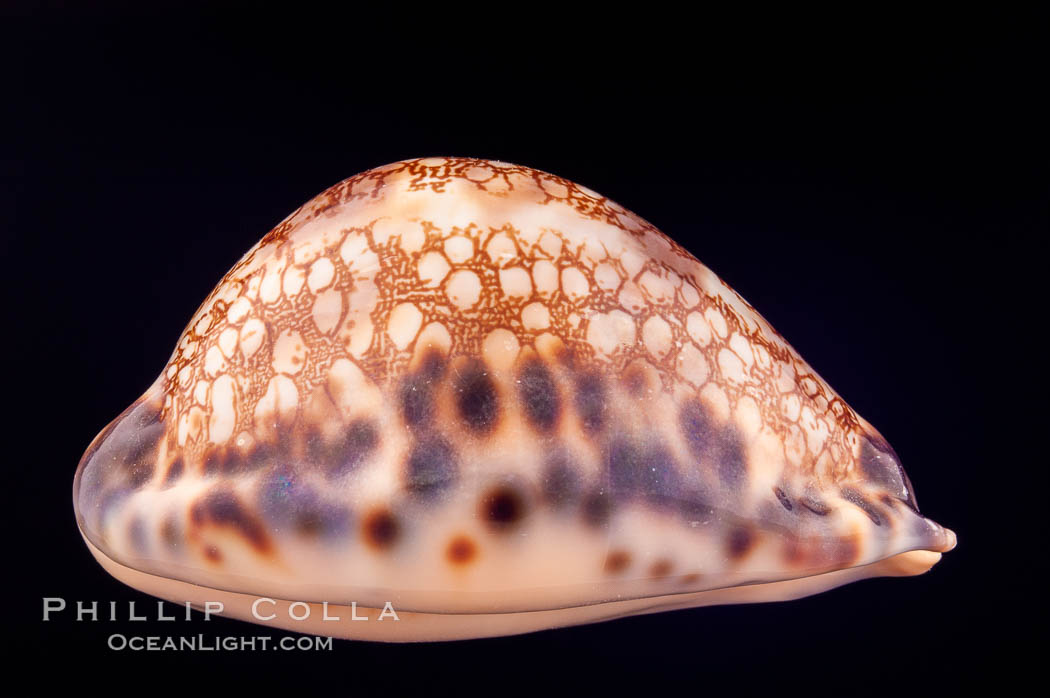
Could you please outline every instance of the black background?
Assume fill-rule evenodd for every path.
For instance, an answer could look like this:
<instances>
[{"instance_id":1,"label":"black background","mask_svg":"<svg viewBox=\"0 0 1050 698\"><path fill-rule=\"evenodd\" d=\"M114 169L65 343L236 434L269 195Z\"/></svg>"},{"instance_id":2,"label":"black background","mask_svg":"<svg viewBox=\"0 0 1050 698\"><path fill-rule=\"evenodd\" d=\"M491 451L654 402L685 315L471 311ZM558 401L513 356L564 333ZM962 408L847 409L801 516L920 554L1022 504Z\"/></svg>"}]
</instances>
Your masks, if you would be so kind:
<instances>
[{"instance_id":1,"label":"black background","mask_svg":"<svg viewBox=\"0 0 1050 698\"><path fill-rule=\"evenodd\" d=\"M570 685L596 691L635 680L689 692L904 693L968 686L978 677L1013 682L1029 671L1023 649L1045 635L1041 575L1045 532L1025 521L1024 493L1039 493L1044 465L1026 421L1039 417L1043 314L1026 310L1041 278L1023 270L1048 228L1044 17L1000 13L939 15L686 17L672 14L597 18L570 26L561 8L495 7L461 20L409 31L407 8L389 17L334 18L321 11L256 27L254 11L228 17L56 6L6 11L3 20L4 129L0 209L5 277L5 401L12 412L4 492L9 512L7 577L25 588L10 596L14 653L107 690L180 681L212 688L224 675L246 691L256 682L324 683L339 690L506 692L533 683L553 692ZM925 514L958 532L960 546L922 578L870 580L790 603L696 609L516 637L434 645L389 646L337 641L333 653L130 653L106 649L109 633L232 635L256 630L235 621L156 623L40 621L41 599L138 601L153 617L152 600L112 580L91 558L76 529L69 491L77 460L94 435L154 380L196 306L246 249L297 206L341 178L399 159L444 154L500 159L554 172L611 197L676 238L759 309L840 394L886 436L904 460Z\"/></svg>"}]
</instances>

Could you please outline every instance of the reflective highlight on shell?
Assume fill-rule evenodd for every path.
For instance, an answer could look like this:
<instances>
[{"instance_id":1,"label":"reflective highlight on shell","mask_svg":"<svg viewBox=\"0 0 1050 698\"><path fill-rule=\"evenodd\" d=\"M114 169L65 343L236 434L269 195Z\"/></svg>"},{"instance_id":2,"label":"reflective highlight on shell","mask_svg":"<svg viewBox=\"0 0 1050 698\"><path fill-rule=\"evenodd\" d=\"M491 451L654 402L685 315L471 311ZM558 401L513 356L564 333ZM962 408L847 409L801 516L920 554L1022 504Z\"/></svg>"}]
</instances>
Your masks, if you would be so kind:
<instances>
[{"instance_id":1,"label":"reflective highlight on shell","mask_svg":"<svg viewBox=\"0 0 1050 698\"><path fill-rule=\"evenodd\" d=\"M912 487L892 447L842 400L744 300L681 247L633 213L577 184L530 168L474 159L436 158L397 162L357 175L321 193L273 229L232 268L192 318L158 381L95 439L81 460L73 486L77 521L92 553L117 579L177 603L223 601L227 614L252 621L251 601L267 596L279 607L298 601L381 609L390 601L401 621L322 624L320 607L301 623L278 611L272 624L305 632L388 641L437 640L509 634L689 606L796 598L864 577L923 573L955 545L955 534L919 514Z\"/></svg>"}]
</instances>

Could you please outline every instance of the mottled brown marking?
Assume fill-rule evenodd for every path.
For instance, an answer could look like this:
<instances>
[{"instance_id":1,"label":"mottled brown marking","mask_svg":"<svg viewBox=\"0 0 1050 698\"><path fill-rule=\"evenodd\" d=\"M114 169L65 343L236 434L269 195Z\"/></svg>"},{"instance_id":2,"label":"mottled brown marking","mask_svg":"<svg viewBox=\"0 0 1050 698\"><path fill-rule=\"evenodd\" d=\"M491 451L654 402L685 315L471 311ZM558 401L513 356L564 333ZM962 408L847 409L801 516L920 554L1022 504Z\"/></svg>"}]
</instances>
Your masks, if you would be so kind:
<instances>
[{"instance_id":1,"label":"mottled brown marking","mask_svg":"<svg viewBox=\"0 0 1050 698\"><path fill-rule=\"evenodd\" d=\"M869 501L858 491L849 487L842 487L841 492L844 499L861 509L876 526L882 526L882 517L876 507Z\"/></svg>"},{"instance_id":2,"label":"mottled brown marking","mask_svg":"<svg viewBox=\"0 0 1050 698\"><path fill-rule=\"evenodd\" d=\"M602 527L606 525L611 517L613 506L612 498L605 490L596 490L586 495L582 503L581 512L584 522L595 527Z\"/></svg>"},{"instance_id":3,"label":"mottled brown marking","mask_svg":"<svg viewBox=\"0 0 1050 698\"><path fill-rule=\"evenodd\" d=\"M681 583L684 585L693 585L699 582L702 576L698 573L691 573L686 575L681 578Z\"/></svg>"},{"instance_id":4,"label":"mottled brown marking","mask_svg":"<svg viewBox=\"0 0 1050 698\"><path fill-rule=\"evenodd\" d=\"M263 442L254 444L248 452L242 452L239 448L222 446L214 447L205 454L203 468L205 475L213 476L218 475L235 475L251 472L287 461L287 445L290 441L290 437L285 438L289 440L272 443Z\"/></svg>"},{"instance_id":5,"label":"mottled brown marking","mask_svg":"<svg viewBox=\"0 0 1050 698\"><path fill-rule=\"evenodd\" d=\"M447 359L444 353L435 347L428 345L419 355L413 373L430 381L436 381L441 379L445 372L447 364Z\"/></svg>"},{"instance_id":6,"label":"mottled brown marking","mask_svg":"<svg viewBox=\"0 0 1050 698\"><path fill-rule=\"evenodd\" d=\"M709 523L717 518L718 512L716 508L709 503L709 498L704 492L694 489L685 489L677 494L677 508L680 514L691 526L695 526Z\"/></svg>"},{"instance_id":7,"label":"mottled brown marking","mask_svg":"<svg viewBox=\"0 0 1050 698\"><path fill-rule=\"evenodd\" d=\"M743 492L746 486L748 475L748 469L742 439L736 428L731 424L722 430L720 440L718 444L717 469L721 481L727 490L737 493Z\"/></svg>"},{"instance_id":8,"label":"mottled brown marking","mask_svg":"<svg viewBox=\"0 0 1050 698\"><path fill-rule=\"evenodd\" d=\"M317 509L312 506L301 511L295 519L295 526L296 532L300 535L308 537L315 537L324 531L324 523L322 519L322 513Z\"/></svg>"},{"instance_id":9,"label":"mottled brown marking","mask_svg":"<svg viewBox=\"0 0 1050 698\"><path fill-rule=\"evenodd\" d=\"M654 505L666 508L678 508L681 504L682 486L674 456L666 446L652 439L636 442L621 436L615 436L609 444L603 457L611 493L618 500L641 498Z\"/></svg>"},{"instance_id":10,"label":"mottled brown marking","mask_svg":"<svg viewBox=\"0 0 1050 698\"><path fill-rule=\"evenodd\" d=\"M850 566L856 562L860 555L861 549L861 542L859 534L851 534L847 536L832 539L830 553L825 564L832 567L846 567Z\"/></svg>"},{"instance_id":11,"label":"mottled brown marking","mask_svg":"<svg viewBox=\"0 0 1050 698\"><path fill-rule=\"evenodd\" d=\"M542 476L542 492L544 500L555 509L562 509L577 502L581 493L581 486L580 477L574 468L567 452L559 448L547 457Z\"/></svg>"},{"instance_id":12,"label":"mottled brown marking","mask_svg":"<svg viewBox=\"0 0 1050 698\"><path fill-rule=\"evenodd\" d=\"M458 460L455 452L447 440L439 435L432 435L415 444L409 454L407 465L406 489L416 498L422 500L433 500L449 489L454 483L458 475Z\"/></svg>"},{"instance_id":13,"label":"mottled brown marking","mask_svg":"<svg viewBox=\"0 0 1050 698\"><path fill-rule=\"evenodd\" d=\"M786 563L790 566L796 566L800 565L807 560L808 554L800 539L796 536L792 535L786 537L783 542L783 557Z\"/></svg>"},{"instance_id":14,"label":"mottled brown marking","mask_svg":"<svg viewBox=\"0 0 1050 698\"><path fill-rule=\"evenodd\" d=\"M331 478L335 478L357 469L375 450L379 442L379 431L371 420L358 418L346 425L338 436L332 439L326 439L318 429L311 429L306 436L307 455L311 465L318 468Z\"/></svg>"},{"instance_id":15,"label":"mottled brown marking","mask_svg":"<svg viewBox=\"0 0 1050 698\"><path fill-rule=\"evenodd\" d=\"M622 381L624 386L631 397L638 399L646 396L650 387L647 373L645 369L640 366L632 364L623 372Z\"/></svg>"},{"instance_id":16,"label":"mottled brown marking","mask_svg":"<svg viewBox=\"0 0 1050 698\"><path fill-rule=\"evenodd\" d=\"M143 401L163 411L164 460L154 473L138 467L136 449L153 440L148 426L108 433L112 448L77 483L78 518L86 535L124 545L138 535L119 526L136 514L158 522L180 502L221 481L251 487L254 498L221 513L176 511L194 555L214 540L234 561L248 511L282 537L295 530L336 532L330 567L298 569L296 557L271 572L279 576L325 577L363 554L364 545L344 545L365 491L324 483L317 473L353 468L376 439L339 444L336 420L401 410L404 420L385 449L408 491L388 493L415 530L444 516L426 499L445 491L458 501L462 489L507 467L530 469L528 484L561 443L552 434L560 430L581 462L543 472L546 501L567 502L564 526L605 525L613 506L645 504L646 514L678 522L670 536L710 537L736 554L744 549L736 523L752 522L754 536L802 536L809 563L846 553L828 541L848 524L873 535L858 514L834 499L843 484L855 484L880 517L904 511L889 498L904 495L881 441L859 442L869 430L752 309L689 254L637 216L573 183L525 168L460 158L399 162L341 182L302 207L245 255L204 302L182 337L165 373ZM701 393L709 412L706 438L685 444L677 410L663 414L667 402L699 401ZM135 487L159 488L171 480L176 456L186 470L162 510L145 512L153 492L124 505ZM513 498L491 497L480 525L506 526L522 518ZM494 391L450 370L491 355ZM364 518L365 543L382 546L399 535L397 523ZM451 292L449 277L472 273L480 283L476 305ZM820 521L831 509L799 502L807 482L819 484L840 517ZM752 472L769 474L779 506L762 491L756 503L745 497ZM656 543L633 551L637 571L661 571L652 553L669 551ZM782 439L784 459L745 446L754 442L756 432ZM516 463L514 438L526 438L534 431L535 463ZM427 357L427 338L456 358L447 368ZM271 444L251 453L233 447L244 435ZM882 531L876 549L889 555L902 541ZM521 369L534 354L549 362L534 376ZM480 437L495 432L502 453L486 453ZM464 203L480 212L474 222L449 213ZM391 327L392 309L412 305L401 328ZM694 555L673 558L677 567L706 569ZM276 338L295 338L292 355L277 351ZM503 404L524 423L501 426ZM505 233L511 254L486 242ZM212 479L203 478L201 468L213 450ZM497 542L483 531L469 546ZM942 540L946 533L932 528L923 541ZM529 515L540 495L527 488ZM442 537L431 554L439 557L450 539ZM748 376L743 383L732 379L739 364ZM406 571L389 559L393 580ZM578 231L579 217L599 223ZM807 435L812 428L823 434L818 445ZM500 345L497 328L515 338ZM635 339L612 346L612 334ZM523 231L541 217L550 225ZM517 364L494 363L515 353ZM249 322L262 334L244 335ZM659 401L645 400L646 384ZM337 362L350 371L328 372ZM413 381L411 396L398 391Z\"/></svg>"},{"instance_id":17,"label":"mottled brown marking","mask_svg":"<svg viewBox=\"0 0 1050 698\"><path fill-rule=\"evenodd\" d=\"M182 475L184 470L184 463L183 458L180 456L173 460L169 466L162 485L163 488L169 488L175 484Z\"/></svg>"},{"instance_id":18,"label":"mottled brown marking","mask_svg":"<svg viewBox=\"0 0 1050 698\"><path fill-rule=\"evenodd\" d=\"M460 535L453 538L450 542L446 551L446 555L450 563L457 565L464 565L469 563L477 556L477 548L475 543L467 536Z\"/></svg>"},{"instance_id":19,"label":"mottled brown marking","mask_svg":"<svg viewBox=\"0 0 1050 698\"><path fill-rule=\"evenodd\" d=\"M205 475L215 475L227 472L226 461L226 456L227 450L224 448L213 448L206 453L203 460L202 469Z\"/></svg>"},{"instance_id":20,"label":"mottled brown marking","mask_svg":"<svg viewBox=\"0 0 1050 698\"><path fill-rule=\"evenodd\" d=\"M650 576L656 578L663 578L669 576L673 568L672 562L666 558L662 558L653 562L649 571Z\"/></svg>"},{"instance_id":21,"label":"mottled brown marking","mask_svg":"<svg viewBox=\"0 0 1050 698\"><path fill-rule=\"evenodd\" d=\"M615 551L610 551L604 562L603 568L606 573L611 574L618 574L626 570L629 566L632 558L628 552L620 550Z\"/></svg>"},{"instance_id":22,"label":"mottled brown marking","mask_svg":"<svg viewBox=\"0 0 1050 698\"><path fill-rule=\"evenodd\" d=\"M446 364L445 357L439 352L430 348L423 356L417 369L404 377L399 390L399 395L401 414L407 426L414 429L426 427L432 420L436 409L435 398L438 384L444 375Z\"/></svg>"},{"instance_id":23,"label":"mottled brown marking","mask_svg":"<svg viewBox=\"0 0 1050 698\"><path fill-rule=\"evenodd\" d=\"M217 547L213 545L207 545L204 549L204 556L210 561L214 563L221 563L223 558L221 553Z\"/></svg>"},{"instance_id":24,"label":"mottled brown marking","mask_svg":"<svg viewBox=\"0 0 1050 698\"><path fill-rule=\"evenodd\" d=\"M231 528L243 537L258 553L269 553L272 548L272 543L261 524L243 505L232 491L223 488L211 491L196 501L191 508L191 522L199 528L209 524Z\"/></svg>"},{"instance_id":25,"label":"mottled brown marking","mask_svg":"<svg viewBox=\"0 0 1050 698\"><path fill-rule=\"evenodd\" d=\"M714 418L704 404L697 398L691 398L682 405L679 415L679 428L692 454L699 460L703 459L708 456L709 444L715 441L717 437L717 429Z\"/></svg>"},{"instance_id":26,"label":"mottled brown marking","mask_svg":"<svg viewBox=\"0 0 1050 698\"><path fill-rule=\"evenodd\" d=\"M811 512L820 516L825 516L829 514L831 509L825 502L814 496L810 495L805 495L798 500L805 508Z\"/></svg>"},{"instance_id":27,"label":"mottled brown marking","mask_svg":"<svg viewBox=\"0 0 1050 698\"><path fill-rule=\"evenodd\" d=\"M520 400L530 424L540 432L550 432L555 425L561 412L561 402L557 387L550 371L542 361L534 357L526 362L519 374L518 380Z\"/></svg>"},{"instance_id":28,"label":"mottled brown marking","mask_svg":"<svg viewBox=\"0 0 1050 698\"><path fill-rule=\"evenodd\" d=\"M499 417L499 402L498 393L495 383L485 367L480 361L470 361L457 372L456 385L456 402L459 414L465 425L472 431L478 434L486 434L491 431Z\"/></svg>"},{"instance_id":29,"label":"mottled brown marking","mask_svg":"<svg viewBox=\"0 0 1050 698\"><path fill-rule=\"evenodd\" d=\"M275 228L233 267L203 304L181 337L164 374L163 389L172 414L166 415L169 434L195 403L190 393L206 376L203 361L229 323L230 298L246 299L250 277L275 271L261 258L265 250L305 274L309 263L297 261L295 253L328 216L337 218L364 203L396 218L406 200L418 203L420 217L407 217L423 223L422 250L440 252L442 241L459 232L473 238L469 260L448 260L453 268L476 272L481 282L480 301L466 318L449 311L444 288L433 288L412 268L420 255L395 241L382 244L370 229L364 245L379 267L362 274L339 256L341 242L363 231L325 230L323 256L336 267L331 288L343 292L343 313L369 310L376 337L382 337L390 310L403 302L413 302L427 322L440 318L458 354L476 355L478 340L496 326L508 328L524 348L538 341L534 333L514 324L521 304L500 291L498 273L506 260L486 256L484 231L457 231L442 214L430 221L425 215L429 205L443 212L465 185L476 205L494 204L497 208L565 206L576 215L605 225L644 258L645 271L678 288L673 298L654 300L639 275L626 280L627 266L609 258L620 280L643 287L645 297L635 314L639 330L647 318L662 317L673 327L672 351L688 344L685 319L688 312L714 312L727 327L711 342L697 348L713 366L728 337L742 338L753 349L794 369L799 398L825 405L820 417L842 427L833 433L840 447L847 433L858 433L856 415L779 339L761 328L750 307L727 290L697 283L702 266L685 250L648 223L614 203L566 180L522 166L464 158L445 158L439 163L418 159L399 162L356 175L324 191ZM258 377L277 336L291 329L302 330L302 352L290 360L301 369L290 376L303 396L314 393L334 355L331 338L319 337L309 317L316 290L305 288L293 298L283 294L258 314L265 325L265 347L243 367L235 360L228 369L235 378ZM644 357L655 378L650 387L684 385L674 366L675 350L655 362L642 345L627 349L597 370L593 348L582 337L584 328L573 319L568 330L570 306L557 294L543 300L552 314L550 351L577 375L591 371L607 376ZM426 388L409 399L424 398L417 406L403 410L412 429L429 419L433 406L432 383L441 372L442 353L435 347L418 347L412 360L391 351L390 342L375 341L353 358L369 378L381 385L400 385L407 367ZM615 292L597 291L594 259L583 252L589 245L572 248L557 229L544 232L561 239L558 254L541 251L514 227L513 213L500 231L510 238L514 263L526 269L541 258L564 270L570 265L589 279L591 293L576 304L581 318L616 306ZM573 393L585 432L593 432L605 427L605 399L584 376ZM264 386L254 385L238 394L236 408L237 430L248 429ZM769 394L758 396L765 424L782 434L787 425L783 415L774 414ZM720 472L727 490L740 489L742 472L732 457ZM375 298L355 298L352 292L364 276L375 282ZM490 418L483 407L466 420L470 429L486 430ZM185 448L189 463L197 463L207 439L197 438ZM743 395L740 388L715 376L710 379L726 390L731 405ZM627 390L637 396L643 371L628 367ZM343 342L356 322L342 323L338 341ZM752 386L767 394L772 381ZM281 411L276 421L302 410ZM881 441L873 434L870 441L881 451ZM479 170L492 175L487 179L476 179ZM207 432L207 407L200 418ZM541 199L530 199L533 185ZM679 303L691 294L688 309ZM543 428L545 416L535 421ZM346 301L360 305L347 309Z\"/></svg>"},{"instance_id":30,"label":"mottled brown marking","mask_svg":"<svg viewBox=\"0 0 1050 698\"><path fill-rule=\"evenodd\" d=\"M729 532L726 542L726 549L730 557L734 559L739 559L743 557L751 550L755 540L755 534L749 529L742 526L736 526Z\"/></svg>"},{"instance_id":31,"label":"mottled brown marking","mask_svg":"<svg viewBox=\"0 0 1050 698\"><path fill-rule=\"evenodd\" d=\"M177 524L172 517L168 517L162 524L160 530L160 538L167 547L172 548L178 547L181 541Z\"/></svg>"},{"instance_id":32,"label":"mottled brown marking","mask_svg":"<svg viewBox=\"0 0 1050 698\"><path fill-rule=\"evenodd\" d=\"M597 372L589 371L577 377L574 403L584 431L591 435L600 431L606 426L607 398L605 388L601 377Z\"/></svg>"},{"instance_id":33,"label":"mottled brown marking","mask_svg":"<svg viewBox=\"0 0 1050 698\"><path fill-rule=\"evenodd\" d=\"M724 490L730 493L741 493L747 484L748 472L742 437L732 424L720 425L707 407L699 399L693 398L684 403L679 414L679 428L692 454L703 468L716 472Z\"/></svg>"}]
</instances>

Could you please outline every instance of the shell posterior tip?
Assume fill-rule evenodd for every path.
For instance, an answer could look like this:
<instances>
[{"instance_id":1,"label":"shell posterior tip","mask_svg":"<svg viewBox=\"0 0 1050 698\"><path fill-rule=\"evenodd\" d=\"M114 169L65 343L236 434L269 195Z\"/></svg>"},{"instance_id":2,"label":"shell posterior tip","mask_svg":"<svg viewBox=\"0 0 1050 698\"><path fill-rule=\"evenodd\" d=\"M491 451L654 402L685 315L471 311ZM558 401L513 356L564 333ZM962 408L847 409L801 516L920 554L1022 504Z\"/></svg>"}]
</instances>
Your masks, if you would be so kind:
<instances>
[{"instance_id":1,"label":"shell posterior tip","mask_svg":"<svg viewBox=\"0 0 1050 698\"><path fill-rule=\"evenodd\" d=\"M945 543L943 549L939 552L948 552L952 550L956 547L958 541L957 536L953 530L944 527Z\"/></svg>"}]
</instances>

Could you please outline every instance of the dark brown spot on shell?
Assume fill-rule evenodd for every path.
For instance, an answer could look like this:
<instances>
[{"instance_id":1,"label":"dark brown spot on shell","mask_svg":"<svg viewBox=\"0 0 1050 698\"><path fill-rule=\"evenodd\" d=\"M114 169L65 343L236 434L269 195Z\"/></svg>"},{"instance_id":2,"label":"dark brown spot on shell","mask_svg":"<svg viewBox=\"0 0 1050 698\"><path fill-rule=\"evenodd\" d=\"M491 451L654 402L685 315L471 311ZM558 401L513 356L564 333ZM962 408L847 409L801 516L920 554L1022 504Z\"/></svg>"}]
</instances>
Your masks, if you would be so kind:
<instances>
[{"instance_id":1,"label":"dark brown spot on shell","mask_svg":"<svg viewBox=\"0 0 1050 698\"><path fill-rule=\"evenodd\" d=\"M794 510L791 501L782 489L778 487L773 487L773 492L780 503L786 510L790 511Z\"/></svg>"},{"instance_id":2,"label":"dark brown spot on shell","mask_svg":"<svg viewBox=\"0 0 1050 698\"><path fill-rule=\"evenodd\" d=\"M549 432L557 422L561 408L560 397L553 376L545 364L537 358L532 358L525 363L518 377L520 399L529 422L540 432Z\"/></svg>"},{"instance_id":3,"label":"dark brown spot on shell","mask_svg":"<svg viewBox=\"0 0 1050 698\"><path fill-rule=\"evenodd\" d=\"M510 530L522 521L527 512L527 505L524 497L517 488L507 485L500 485L487 492L481 499L479 506L479 515L492 529L500 532Z\"/></svg>"},{"instance_id":4,"label":"dark brown spot on shell","mask_svg":"<svg viewBox=\"0 0 1050 698\"><path fill-rule=\"evenodd\" d=\"M683 576L681 579L682 584L687 586L697 584L700 580L702 576L698 573L691 573Z\"/></svg>"},{"instance_id":5,"label":"dark brown spot on shell","mask_svg":"<svg viewBox=\"0 0 1050 698\"><path fill-rule=\"evenodd\" d=\"M375 549L380 550L386 550L393 546L400 536L400 525L396 517L387 508L380 508L374 510L365 517L362 523L362 531L365 542Z\"/></svg>"},{"instance_id":6,"label":"dark brown spot on shell","mask_svg":"<svg viewBox=\"0 0 1050 698\"><path fill-rule=\"evenodd\" d=\"M450 563L457 565L464 565L469 563L477 556L477 548L475 544L469 537L460 535L455 537L450 541L446 551L446 556Z\"/></svg>"},{"instance_id":7,"label":"dark brown spot on shell","mask_svg":"<svg viewBox=\"0 0 1050 698\"><path fill-rule=\"evenodd\" d=\"M604 562L603 568L606 573L611 574L617 574L622 572L629 567L631 560L630 554L627 551L618 550L614 551L610 551Z\"/></svg>"},{"instance_id":8,"label":"dark brown spot on shell","mask_svg":"<svg viewBox=\"0 0 1050 698\"><path fill-rule=\"evenodd\" d=\"M207 545L204 549L204 556L210 561L214 563L219 563L223 560L221 553L217 547L213 545Z\"/></svg>"}]
</instances>

